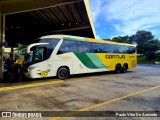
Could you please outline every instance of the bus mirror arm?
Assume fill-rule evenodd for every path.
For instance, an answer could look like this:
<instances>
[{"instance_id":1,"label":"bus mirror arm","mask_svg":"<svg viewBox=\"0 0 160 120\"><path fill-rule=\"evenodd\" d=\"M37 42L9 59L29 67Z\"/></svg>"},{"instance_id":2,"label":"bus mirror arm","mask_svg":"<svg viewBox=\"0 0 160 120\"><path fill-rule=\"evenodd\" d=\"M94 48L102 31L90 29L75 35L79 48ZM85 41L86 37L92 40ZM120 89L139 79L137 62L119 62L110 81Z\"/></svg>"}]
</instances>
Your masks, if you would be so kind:
<instances>
[{"instance_id":1,"label":"bus mirror arm","mask_svg":"<svg viewBox=\"0 0 160 120\"><path fill-rule=\"evenodd\" d=\"M31 52L30 49L35 46L42 45L46 45L50 43L34 43L30 45L27 47L27 53L30 53Z\"/></svg>"}]
</instances>

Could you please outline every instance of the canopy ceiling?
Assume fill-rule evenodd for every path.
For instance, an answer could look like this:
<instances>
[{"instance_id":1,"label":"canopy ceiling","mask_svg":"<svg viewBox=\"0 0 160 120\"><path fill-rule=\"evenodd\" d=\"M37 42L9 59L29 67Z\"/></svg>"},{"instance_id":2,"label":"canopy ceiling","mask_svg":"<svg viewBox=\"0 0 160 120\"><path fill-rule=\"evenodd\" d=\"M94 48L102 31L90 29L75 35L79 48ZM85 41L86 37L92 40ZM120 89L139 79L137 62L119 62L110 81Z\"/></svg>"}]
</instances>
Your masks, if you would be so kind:
<instances>
[{"instance_id":1,"label":"canopy ceiling","mask_svg":"<svg viewBox=\"0 0 160 120\"><path fill-rule=\"evenodd\" d=\"M86 37L90 37L94 38L94 34L93 27L91 27L91 22L92 22L89 16L88 15L88 11L87 11L85 2L82 0L57 0L59 1L51 0L39 0L27 0L1 0L0 3L1 9L1 13L6 15L5 24L5 39L8 41L17 42L21 43L28 44L35 39L41 36L51 34L66 34L80 36Z\"/></svg>"}]
</instances>

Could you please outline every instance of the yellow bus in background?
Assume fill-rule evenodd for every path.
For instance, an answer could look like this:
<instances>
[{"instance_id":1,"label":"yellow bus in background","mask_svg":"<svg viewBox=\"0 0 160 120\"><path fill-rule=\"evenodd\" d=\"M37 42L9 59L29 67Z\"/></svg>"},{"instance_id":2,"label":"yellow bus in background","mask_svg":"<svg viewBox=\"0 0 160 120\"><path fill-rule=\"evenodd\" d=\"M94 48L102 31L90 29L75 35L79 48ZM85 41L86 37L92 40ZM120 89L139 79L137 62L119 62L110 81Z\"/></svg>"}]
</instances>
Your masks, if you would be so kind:
<instances>
[{"instance_id":1,"label":"yellow bus in background","mask_svg":"<svg viewBox=\"0 0 160 120\"><path fill-rule=\"evenodd\" d=\"M56 76L61 79L66 79L69 75L76 74L91 73L95 72L110 71L115 71L116 73L125 72L129 69L135 68L137 64L137 61L136 46L131 44L127 44L119 43L103 40L94 39L90 38L80 37L65 35L50 35L39 38L35 43L34 43L28 46L27 49L28 57L25 57L24 64L23 63L25 77L26 76L30 78L38 78Z\"/></svg>"}]
</instances>

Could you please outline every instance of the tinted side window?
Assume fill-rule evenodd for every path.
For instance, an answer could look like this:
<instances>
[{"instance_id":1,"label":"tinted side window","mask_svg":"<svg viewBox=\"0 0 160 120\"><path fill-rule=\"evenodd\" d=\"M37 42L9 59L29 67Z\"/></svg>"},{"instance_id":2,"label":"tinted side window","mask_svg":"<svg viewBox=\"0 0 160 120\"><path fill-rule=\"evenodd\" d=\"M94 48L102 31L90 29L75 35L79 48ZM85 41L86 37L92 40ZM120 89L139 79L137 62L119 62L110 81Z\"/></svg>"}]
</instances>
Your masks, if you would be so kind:
<instances>
[{"instance_id":1,"label":"tinted side window","mask_svg":"<svg viewBox=\"0 0 160 120\"><path fill-rule=\"evenodd\" d=\"M115 45L115 48L114 52L117 53L123 53L124 51L123 45Z\"/></svg>"},{"instance_id":2,"label":"tinted side window","mask_svg":"<svg viewBox=\"0 0 160 120\"><path fill-rule=\"evenodd\" d=\"M110 44L105 44L104 46L105 52L110 53L114 53L114 45Z\"/></svg>"},{"instance_id":3,"label":"tinted side window","mask_svg":"<svg viewBox=\"0 0 160 120\"><path fill-rule=\"evenodd\" d=\"M79 40L78 45L78 52L91 52L91 43L87 42L80 42Z\"/></svg>"},{"instance_id":4,"label":"tinted side window","mask_svg":"<svg viewBox=\"0 0 160 120\"><path fill-rule=\"evenodd\" d=\"M42 39L38 42L41 43L49 43L47 46L48 49L54 49L58 43L60 39L56 39L48 38L46 39Z\"/></svg>"},{"instance_id":5,"label":"tinted side window","mask_svg":"<svg viewBox=\"0 0 160 120\"><path fill-rule=\"evenodd\" d=\"M114 45L114 53L119 53L118 46L116 45Z\"/></svg>"},{"instance_id":6,"label":"tinted side window","mask_svg":"<svg viewBox=\"0 0 160 120\"><path fill-rule=\"evenodd\" d=\"M39 42L40 43L50 43L46 45L42 45L42 46L47 47L47 52L48 58L49 58L54 49L58 43L60 39L52 38L48 38L44 39L40 39Z\"/></svg>"},{"instance_id":7,"label":"tinted side window","mask_svg":"<svg viewBox=\"0 0 160 120\"><path fill-rule=\"evenodd\" d=\"M129 51L128 52L129 48L128 46L124 46L124 53L128 53Z\"/></svg>"},{"instance_id":8,"label":"tinted side window","mask_svg":"<svg viewBox=\"0 0 160 120\"><path fill-rule=\"evenodd\" d=\"M104 48L104 44L96 43L92 43L92 52L97 53L101 53L105 52Z\"/></svg>"},{"instance_id":9,"label":"tinted side window","mask_svg":"<svg viewBox=\"0 0 160 120\"><path fill-rule=\"evenodd\" d=\"M125 46L124 49L125 53L126 53L130 54L135 53L136 49L136 47L130 46Z\"/></svg>"},{"instance_id":10,"label":"tinted side window","mask_svg":"<svg viewBox=\"0 0 160 120\"><path fill-rule=\"evenodd\" d=\"M130 53L135 53L135 47L131 46L129 47Z\"/></svg>"},{"instance_id":11,"label":"tinted side window","mask_svg":"<svg viewBox=\"0 0 160 120\"><path fill-rule=\"evenodd\" d=\"M59 48L58 54L60 54L68 52L77 52L77 42L75 41L64 40L61 46L60 45L60 50Z\"/></svg>"}]
</instances>

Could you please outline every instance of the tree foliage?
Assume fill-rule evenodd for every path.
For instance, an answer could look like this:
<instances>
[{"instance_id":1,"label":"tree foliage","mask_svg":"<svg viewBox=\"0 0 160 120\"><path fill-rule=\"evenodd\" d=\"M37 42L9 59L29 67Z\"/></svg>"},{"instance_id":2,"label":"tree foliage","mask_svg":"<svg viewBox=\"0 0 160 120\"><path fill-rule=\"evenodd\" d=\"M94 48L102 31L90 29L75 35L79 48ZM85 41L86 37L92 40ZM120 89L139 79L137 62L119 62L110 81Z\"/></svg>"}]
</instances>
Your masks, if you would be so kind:
<instances>
[{"instance_id":1,"label":"tree foliage","mask_svg":"<svg viewBox=\"0 0 160 120\"><path fill-rule=\"evenodd\" d=\"M145 54L146 53L145 49L145 45L150 41L151 42L151 41L153 42L152 43L156 43L154 42L152 40L154 40L154 35L151 35L153 34L149 31L141 30L142 31L137 31L135 35L130 36L130 40L135 43L137 44L137 52L140 54Z\"/></svg>"},{"instance_id":2,"label":"tree foliage","mask_svg":"<svg viewBox=\"0 0 160 120\"><path fill-rule=\"evenodd\" d=\"M22 49L27 47L27 45L19 44L18 45L17 49L18 51L22 50Z\"/></svg>"},{"instance_id":3,"label":"tree foliage","mask_svg":"<svg viewBox=\"0 0 160 120\"><path fill-rule=\"evenodd\" d=\"M154 52L155 55L160 56L160 50L158 50Z\"/></svg>"},{"instance_id":4,"label":"tree foliage","mask_svg":"<svg viewBox=\"0 0 160 120\"><path fill-rule=\"evenodd\" d=\"M130 43L131 45L132 41L131 42L130 37L127 35L128 36L120 36L112 38L112 41L116 42L125 43Z\"/></svg>"},{"instance_id":5,"label":"tree foliage","mask_svg":"<svg viewBox=\"0 0 160 120\"><path fill-rule=\"evenodd\" d=\"M156 59L154 58L156 57L154 53L154 52L158 50L159 48L160 50L159 40L148 40L150 41L146 41L143 45L144 45L143 48L144 54L146 54L150 60Z\"/></svg>"}]
</instances>

